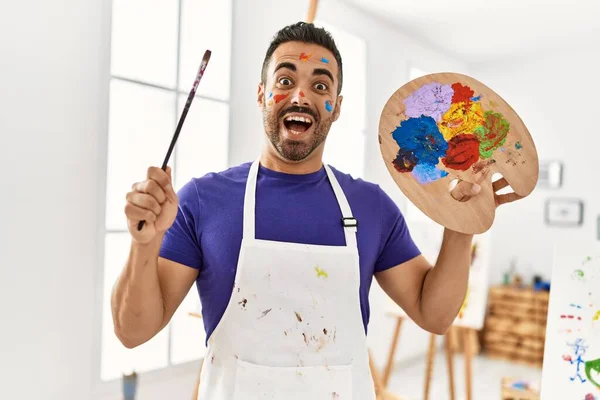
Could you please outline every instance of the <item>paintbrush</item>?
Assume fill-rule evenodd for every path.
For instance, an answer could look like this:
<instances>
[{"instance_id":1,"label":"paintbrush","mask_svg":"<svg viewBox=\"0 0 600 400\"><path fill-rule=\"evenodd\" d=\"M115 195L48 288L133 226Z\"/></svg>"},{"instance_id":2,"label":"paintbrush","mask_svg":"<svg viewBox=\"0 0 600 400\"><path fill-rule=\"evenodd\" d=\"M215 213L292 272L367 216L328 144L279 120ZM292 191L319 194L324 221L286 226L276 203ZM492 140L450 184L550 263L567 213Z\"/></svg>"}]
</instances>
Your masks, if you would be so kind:
<instances>
[{"instance_id":1,"label":"paintbrush","mask_svg":"<svg viewBox=\"0 0 600 400\"><path fill-rule=\"evenodd\" d=\"M166 172L167 165L175 145L188 112L195 95L197 89L211 56L211 50L206 50L201 62L197 75L181 115L173 137L162 165L162 170ZM138 232L143 228L145 221L143 220L138 223Z\"/></svg>"}]
</instances>

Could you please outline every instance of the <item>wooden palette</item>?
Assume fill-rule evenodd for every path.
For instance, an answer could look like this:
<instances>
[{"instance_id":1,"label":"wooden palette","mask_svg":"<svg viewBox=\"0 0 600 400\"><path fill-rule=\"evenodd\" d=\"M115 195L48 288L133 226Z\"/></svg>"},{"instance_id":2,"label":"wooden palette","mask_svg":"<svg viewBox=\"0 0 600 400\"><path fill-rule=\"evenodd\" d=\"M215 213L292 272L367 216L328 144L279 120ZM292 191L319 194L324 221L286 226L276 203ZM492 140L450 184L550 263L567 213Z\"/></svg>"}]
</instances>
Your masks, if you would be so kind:
<instances>
[{"instance_id":1,"label":"wooden palette","mask_svg":"<svg viewBox=\"0 0 600 400\"><path fill-rule=\"evenodd\" d=\"M470 77L455 73L438 73L424 76L407 83L395 92L387 102L380 117L379 138L381 154L390 174L398 186L413 204L434 221L451 230L471 234L483 233L491 227L495 216L495 206L491 175L498 172L504 176L515 193L522 196L530 195L537 183L539 170L538 156L532 137L517 113L497 94L482 83ZM459 202L450 195L450 183L457 179L480 184L483 190L468 201Z\"/></svg>"}]
</instances>

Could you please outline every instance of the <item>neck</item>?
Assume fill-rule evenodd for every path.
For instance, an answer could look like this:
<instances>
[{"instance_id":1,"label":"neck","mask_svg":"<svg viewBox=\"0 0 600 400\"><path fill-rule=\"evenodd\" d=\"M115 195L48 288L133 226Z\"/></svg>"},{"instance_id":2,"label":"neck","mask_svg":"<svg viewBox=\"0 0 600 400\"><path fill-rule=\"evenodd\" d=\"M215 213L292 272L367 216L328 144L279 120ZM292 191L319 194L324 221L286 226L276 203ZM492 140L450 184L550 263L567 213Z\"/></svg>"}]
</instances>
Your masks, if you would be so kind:
<instances>
[{"instance_id":1,"label":"neck","mask_svg":"<svg viewBox=\"0 0 600 400\"><path fill-rule=\"evenodd\" d=\"M273 153L267 148L263 150L260 159L260 164L264 167L273 171L291 174L307 174L319 171L323 165L321 158L316 149L309 157L304 160L298 162L288 161Z\"/></svg>"}]
</instances>

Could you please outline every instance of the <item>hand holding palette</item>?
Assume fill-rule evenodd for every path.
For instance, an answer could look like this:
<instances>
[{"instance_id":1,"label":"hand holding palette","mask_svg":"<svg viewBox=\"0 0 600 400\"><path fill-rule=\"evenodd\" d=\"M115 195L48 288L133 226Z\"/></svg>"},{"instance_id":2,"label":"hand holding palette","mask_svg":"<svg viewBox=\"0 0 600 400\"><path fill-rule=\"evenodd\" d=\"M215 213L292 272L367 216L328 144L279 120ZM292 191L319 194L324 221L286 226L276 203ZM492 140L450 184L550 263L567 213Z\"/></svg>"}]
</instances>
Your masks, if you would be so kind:
<instances>
[{"instance_id":1,"label":"hand holding palette","mask_svg":"<svg viewBox=\"0 0 600 400\"><path fill-rule=\"evenodd\" d=\"M497 172L502 174L516 194L524 197L530 194L536 186L539 169L537 153L531 136L523 122L512 108L497 94L479 81L464 75L453 73L440 73L423 76L408 83L396 91L387 102L381 115L379 129L380 148L385 165L397 185L415 206L440 225L458 232L477 234L487 231L493 223L496 207L492 185L492 175ZM465 203L455 200L450 193L450 183L456 179L480 184L482 191Z\"/></svg>"}]
</instances>

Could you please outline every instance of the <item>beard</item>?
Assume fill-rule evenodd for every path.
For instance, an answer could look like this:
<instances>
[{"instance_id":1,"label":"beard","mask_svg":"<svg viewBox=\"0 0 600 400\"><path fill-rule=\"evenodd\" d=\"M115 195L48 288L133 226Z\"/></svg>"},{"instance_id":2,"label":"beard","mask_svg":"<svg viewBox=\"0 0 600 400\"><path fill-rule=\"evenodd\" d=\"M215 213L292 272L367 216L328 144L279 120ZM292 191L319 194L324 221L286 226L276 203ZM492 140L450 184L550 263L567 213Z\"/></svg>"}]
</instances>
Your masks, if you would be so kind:
<instances>
[{"instance_id":1,"label":"beard","mask_svg":"<svg viewBox=\"0 0 600 400\"><path fill-rule=\"evenodd\" d=\"M293 106L282 110L276 115L266 110L263 111L263 121L266 133L270 141L281 157L288 161L297 162L304 160L318 147L324 142L326 138L332 123L332 118L321 119L316 112L306 107ZM313 130L312 134L304 140L290 140L284 138L281 131L283 124L283 119L286 114L291 112L295 112L308 114L312 116L314 120L313 126L309 128Z\"/></svg>"}]
</instances>

